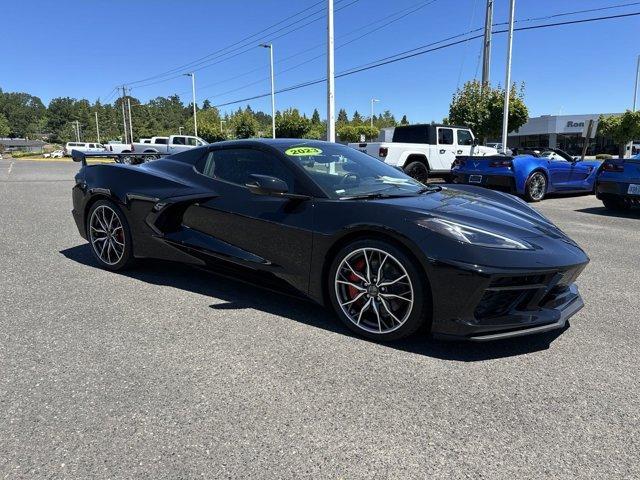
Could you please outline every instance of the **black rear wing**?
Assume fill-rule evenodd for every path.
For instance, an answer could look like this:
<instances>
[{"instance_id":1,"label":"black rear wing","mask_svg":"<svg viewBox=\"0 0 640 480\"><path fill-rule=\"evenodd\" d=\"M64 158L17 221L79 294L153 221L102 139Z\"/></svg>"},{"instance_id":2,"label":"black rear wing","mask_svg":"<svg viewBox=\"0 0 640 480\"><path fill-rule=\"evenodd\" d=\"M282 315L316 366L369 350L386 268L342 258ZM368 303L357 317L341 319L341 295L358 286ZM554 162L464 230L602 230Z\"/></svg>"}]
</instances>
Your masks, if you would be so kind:
<instances>
[{"instance_id":1,"label":"black rear wing","mask_svg":"<svg viewBox=\"0 0 640 480\"><path fill-rule=\"evenodd\" d=\"M106 152L83 152L76 150L72 150L71 155L74 162L81 162L83 166L87 165L87 158L106 159L112 159L117 163L140 164L148 161L157 159L169 155L165 153L117 153L105 151Z\"/></svg>"}]
</instances>

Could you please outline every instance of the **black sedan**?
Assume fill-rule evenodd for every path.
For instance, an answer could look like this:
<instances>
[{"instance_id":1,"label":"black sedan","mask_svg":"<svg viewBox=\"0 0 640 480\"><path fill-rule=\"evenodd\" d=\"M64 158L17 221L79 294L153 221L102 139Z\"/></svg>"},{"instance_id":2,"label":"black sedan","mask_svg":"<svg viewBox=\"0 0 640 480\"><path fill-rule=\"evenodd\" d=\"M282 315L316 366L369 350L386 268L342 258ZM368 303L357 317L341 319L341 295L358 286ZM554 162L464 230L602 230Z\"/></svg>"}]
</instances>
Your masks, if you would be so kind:
<instances>
[{"instance_id":1,"label":"black sedan","mask_svg":"<svg viewBox=\"0 0 640 480\"><path fill-rule=\"evenodd\" d=\"M584 305L574 282L589 260L581 248L548 220L514 196L466 185L422 185L398 170L350 147L325 142L282 139L222 142L139 164L118 158L115 163L87 164L84 154L75 154L75 159L83 162L73 189L73 216L81 235L88 240L97 262L106 269L120 270L131 266L137 258L155 258L183 262L244 276L254 282L288 288L332 308L348 328L370 339L391 340L410 335L422 327L441 337L483 341L558 329Z\"/></svg>"}]
</instances>

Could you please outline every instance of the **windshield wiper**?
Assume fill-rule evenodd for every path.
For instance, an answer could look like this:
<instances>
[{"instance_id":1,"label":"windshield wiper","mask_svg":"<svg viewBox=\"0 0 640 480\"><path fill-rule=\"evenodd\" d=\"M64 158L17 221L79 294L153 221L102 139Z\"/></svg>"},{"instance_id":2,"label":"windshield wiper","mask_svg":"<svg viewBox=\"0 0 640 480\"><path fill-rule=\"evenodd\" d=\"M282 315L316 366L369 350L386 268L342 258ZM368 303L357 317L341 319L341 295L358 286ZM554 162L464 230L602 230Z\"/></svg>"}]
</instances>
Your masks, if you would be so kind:
<instances>
[{"instance_id":1,"label":"windshield wiper","mask_svg":"<svg viewBox=\"0 0 640 480\"><path fill-rule=\"evenodd\" d=\"M411 194L407 195L408 194L392 194L377 192L363 194L348 196L340 197L341 200L364 199L382 199L403 197L412 196Z\"/></svg>"}]
</instances>

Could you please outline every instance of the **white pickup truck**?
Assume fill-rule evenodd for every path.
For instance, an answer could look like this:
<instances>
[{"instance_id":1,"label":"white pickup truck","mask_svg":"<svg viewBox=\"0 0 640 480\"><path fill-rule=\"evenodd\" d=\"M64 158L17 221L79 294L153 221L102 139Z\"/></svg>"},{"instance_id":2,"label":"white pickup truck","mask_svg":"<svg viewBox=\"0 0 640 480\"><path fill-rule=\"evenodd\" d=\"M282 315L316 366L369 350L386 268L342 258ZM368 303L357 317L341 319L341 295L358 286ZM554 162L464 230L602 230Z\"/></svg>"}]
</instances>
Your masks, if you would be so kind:
<instances>
[{"instance_id":1,"label":"white pickup truck","mask_svg":"<svg viewBox=\"0 0 640 480\"><path fill-rule=\"evenodd\" d=\"M385 129L381 131L378 142L349 143L348 145L383 161L388 164L401 168L409 175L423 182L430 176L448 178L453 162L458 155L475 156L497 155L498 151L494 148L479 146L471 130L465 127L434 124L416 124Z\"/></svg>"},{"instance_id":2,"label":"white pickup truck","mask_svg":"<svg viewBox=\"0 0 640 480\"><path fill-rule=\"evenodd\" d=\"M207 142L199 137L182 135L172 135L170 136L155 136L148 139L143 139L139 142L135 142L131 144L113 143L109 142L107 149L112 152L117 153L149 153L172 154L208 144Z\"/></svg>"}]
</instances>

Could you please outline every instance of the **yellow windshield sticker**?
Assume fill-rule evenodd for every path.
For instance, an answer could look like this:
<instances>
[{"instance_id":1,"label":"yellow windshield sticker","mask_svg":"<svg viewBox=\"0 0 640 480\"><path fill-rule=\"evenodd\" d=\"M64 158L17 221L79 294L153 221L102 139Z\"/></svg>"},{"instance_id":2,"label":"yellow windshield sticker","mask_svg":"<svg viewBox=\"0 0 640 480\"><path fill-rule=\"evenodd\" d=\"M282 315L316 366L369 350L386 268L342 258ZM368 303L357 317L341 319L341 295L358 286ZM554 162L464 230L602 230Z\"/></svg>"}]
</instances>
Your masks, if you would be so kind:
<instances>
[{"instance_id":1,"label":"yellow windshield sticker","mask_svg":"<svg viewBox=\"0 0 640 480\"><path fill-rule=\"evenodd\" d=\"M310 147L295 147L286 149L285 154L291 156L316 156L322 154L322 150L318 148Z\"/></svg>"}]
</instances>

